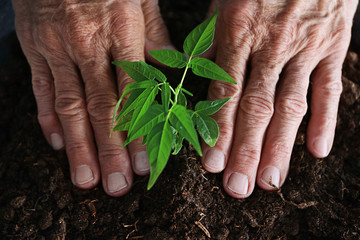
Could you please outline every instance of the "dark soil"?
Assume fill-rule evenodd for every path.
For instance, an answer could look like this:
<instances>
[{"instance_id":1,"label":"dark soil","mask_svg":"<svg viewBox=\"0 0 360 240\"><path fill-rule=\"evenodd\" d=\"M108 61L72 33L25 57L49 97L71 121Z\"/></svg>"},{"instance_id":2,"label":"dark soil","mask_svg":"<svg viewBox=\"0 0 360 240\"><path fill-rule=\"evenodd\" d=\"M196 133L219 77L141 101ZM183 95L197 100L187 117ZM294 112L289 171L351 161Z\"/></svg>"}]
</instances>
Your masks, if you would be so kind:
<instances>
[{"instance_id":1,"label":"dark soil","mask_svg":"<svg viewBox=\"0 0 360 240\"><path fill-rule=\"evenodd\" d=\"M0 69L0 144L1 148L0 173L0 239L206 239L210 238L215 239L360 239L360 73L359 48L353 45L346 58L343 75L344 91L341 99L335 143L329 157L322 159L316 159L306 150L305 135L308 116L304 120L299 131L292 157L289 175L285 185L277 192L268 192L256 188L250 198L243 200L236 200L226 195L221 186L221 174L209 174L201 168L199 158L191 148L187 147L176 157L172 157L164 172L151 191L146 191L147 177L136 177L134 187L128 195L120 198L113 198L106 195L100 185L93 190L81 190L73 186L70 180L67 159L64 152L54 152L46 143L36 118L36 106L31 87L31 75L26 61L14 36L12 40L12 50L15 57ZM198 9L207 9L198 1L165 1L160 2L166 11L163 16L171 27L171 35L176 45L180 46L185 36L204 16L205 12L197 13ZM199 92L197 100L206 98L207 81L194 78L187 87L194 92ZM177 79L180 73L175 71L167 71Z\"/></svg>"}]
</instances>

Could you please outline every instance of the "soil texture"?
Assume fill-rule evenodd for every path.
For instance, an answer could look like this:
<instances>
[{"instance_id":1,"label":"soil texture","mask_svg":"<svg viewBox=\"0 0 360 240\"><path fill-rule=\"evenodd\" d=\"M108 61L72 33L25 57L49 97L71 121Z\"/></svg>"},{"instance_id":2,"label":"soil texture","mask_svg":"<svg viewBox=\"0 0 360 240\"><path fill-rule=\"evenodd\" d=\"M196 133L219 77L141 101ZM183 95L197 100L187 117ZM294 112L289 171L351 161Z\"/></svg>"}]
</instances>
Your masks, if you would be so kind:
<instances>
[{"instance_id":1,"label":"soil texture","mask_svg":"<svg viewBox=\"0 0 360 240\"><path fill-rule=\"evenodd\" d=\"M323 159L314 158L306 148L305 137L309 114L304 119L299 130L292 156L289 174L286 183L279 191L267 192L257 187L248 199L238 200L227 196L222 187L222 174L209 174L201 166L199 157L188 144L183 148L179 155L171 158L164 172L151 191L146 191L147 177L136 177L132 191L124 197L114 198L107 196L100 185L92 190L81 190L73 186L70 180L67 158L64 151L55 152L46 143L36 118L36 105L31 87L31 73L14 34L11 39L11 50L14 57L0 69L0 209L0 239L204 239L360 239L360 70L359 49L354 43L347 55L343 70L343 78L344 90L341 98L334 146L329 156ZM160 1L164 17L169 27L172 40L179 49L188 32L204 18L208 1L165 1ZM205 99L209 81L192 76L184 87L197 94L195 98L189 99L190 103ZM175 81L181 77L181 72L173 70L165 70L168 76Z\"/></svg>"}]
</instances>

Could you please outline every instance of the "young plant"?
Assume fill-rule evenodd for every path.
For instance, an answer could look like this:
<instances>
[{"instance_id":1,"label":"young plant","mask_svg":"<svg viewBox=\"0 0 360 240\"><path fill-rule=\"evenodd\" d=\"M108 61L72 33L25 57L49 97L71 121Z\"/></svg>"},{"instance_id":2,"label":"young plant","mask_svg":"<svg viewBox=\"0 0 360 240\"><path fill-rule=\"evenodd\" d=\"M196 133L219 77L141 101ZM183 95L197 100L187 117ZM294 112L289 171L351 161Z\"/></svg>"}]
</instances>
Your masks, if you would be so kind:
<instances>
[{"instance_id":1,"label":"young plant","mask_svg":"<svg viewBox=\"0 0 360 240\"><path fill-rule=\"evenodd\" d=\"M170 67L177 68L184 68L184 72L180 82L175 89L167 82L167 78L161 71L142 61L135 62L123 61L115 61L114 64L122 68L135 82L128 84L117 103L113 118L113 125L117 121L113 131L128 131L124 147L136 138L143 137L143 143L146 147L150 165L150 176L148 184L148 190L152 187L167 164L171 151L175 155L181 150L184 138L194 147L201 157L202 154L197 132L205 142L212 147L216 144L219 134L217 122L209 116L218 111L230 98L211 101L201 101L197 103L194 110L187 109L187 102L185 94L192 96L194 95L182 87L187 72L190 68L194 74L206 78L224 81L236 84L234 80L222 69L212 61L197 56L205 52L212 45L215 29L215 24L218 12L216 11L212 16L192 30L185 40L183 46L185 54L175 50L155 50L148 52L158 61ZM121 102L129 93L130 95L117 117L116 115ZM159 93L161 94L161 104L154 100Z\"/></svg>"}]
</instances>

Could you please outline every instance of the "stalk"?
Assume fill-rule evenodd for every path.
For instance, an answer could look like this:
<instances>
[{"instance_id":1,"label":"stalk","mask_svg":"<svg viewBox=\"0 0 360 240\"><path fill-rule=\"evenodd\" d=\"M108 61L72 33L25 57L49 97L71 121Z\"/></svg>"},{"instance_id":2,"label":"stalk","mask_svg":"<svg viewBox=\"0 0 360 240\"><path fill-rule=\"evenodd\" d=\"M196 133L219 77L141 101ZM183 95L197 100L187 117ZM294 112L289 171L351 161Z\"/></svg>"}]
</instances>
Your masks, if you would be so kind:
<instances>
[{"instance_id":1,"label":"stalk","mask_svg":"<svg viewBox=\"0 0 360 240\"><path fill-rule=\"evenodd\" d=\"M179 84L176 89L175 96L175 98L173 106L177 104L178 98L178 96L181 90L183 83L189 67L189 65L191 61L191 57L190 57L186 65L182 78Z\"/></svg>"}]
</instances>

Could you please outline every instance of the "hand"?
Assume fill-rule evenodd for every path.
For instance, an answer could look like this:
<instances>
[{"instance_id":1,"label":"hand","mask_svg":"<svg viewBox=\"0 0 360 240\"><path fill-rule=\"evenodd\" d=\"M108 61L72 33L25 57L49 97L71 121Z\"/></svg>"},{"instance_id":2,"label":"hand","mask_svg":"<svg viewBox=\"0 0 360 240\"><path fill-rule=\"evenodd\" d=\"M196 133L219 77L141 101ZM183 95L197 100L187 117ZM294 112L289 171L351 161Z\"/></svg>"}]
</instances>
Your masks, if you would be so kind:
<instances>
[{"instance_id":1,"label":"hand","mask_svg":"<svg viewBox=\"0 0 360 240\"><path fill-rule=\"evenodd\" d=\"M144 60L144 53L152 49L163 48L170 45L166 28L160 15L157 0L120 0L116 1L106 0L98 1L76 0L37 0L33 1L13 0L16 16L16 29L23 50L31 67L33 88L38 108L38 119L47 140L56 149L61 149L65 145L69 161L72 181L77 186L84 189L93 187L98 184L101 176L106 193L112 196L121 196L129 191L133 181L132 173L143 175L149 173L149 164L145 150L140 141L130 144L127 149L122 147L125 136L117 132L110 139L111 119L119 94L131 80L118 67L115 75L111 64L111 60L124 60L133 61Z\"/></svg>"},{"instance_id":2,"label":"hand","mask_svg":"<svg viewBox=\"0 0 360 240\"><path fill-rule=\"evenodd\" d=\"M352 21L357 4L356 0L337 1L329 0L295 1L214 0L210 9L220 6L216 36L216 62L236 80L239 85L233 85L219 81L212 81L207 97L211 100L228 97L233 97L214 117L219 124L220 136L216 146L212 148L204 144L203 148L204 156L202 161L205 169L211 172L219 172L225 169L223 177L223 185L228 194L236 198L245 198L251 194L256 183L265 190L274 190L283 184L287 175L292 150L298 128L307 110L307 93L311 77L311 116L307 131L307 147L315 157L322 158L328 155L333 142L339 99L342 90L341 73L342 66L350 40Z\"/></svg>"}]
</instances>

